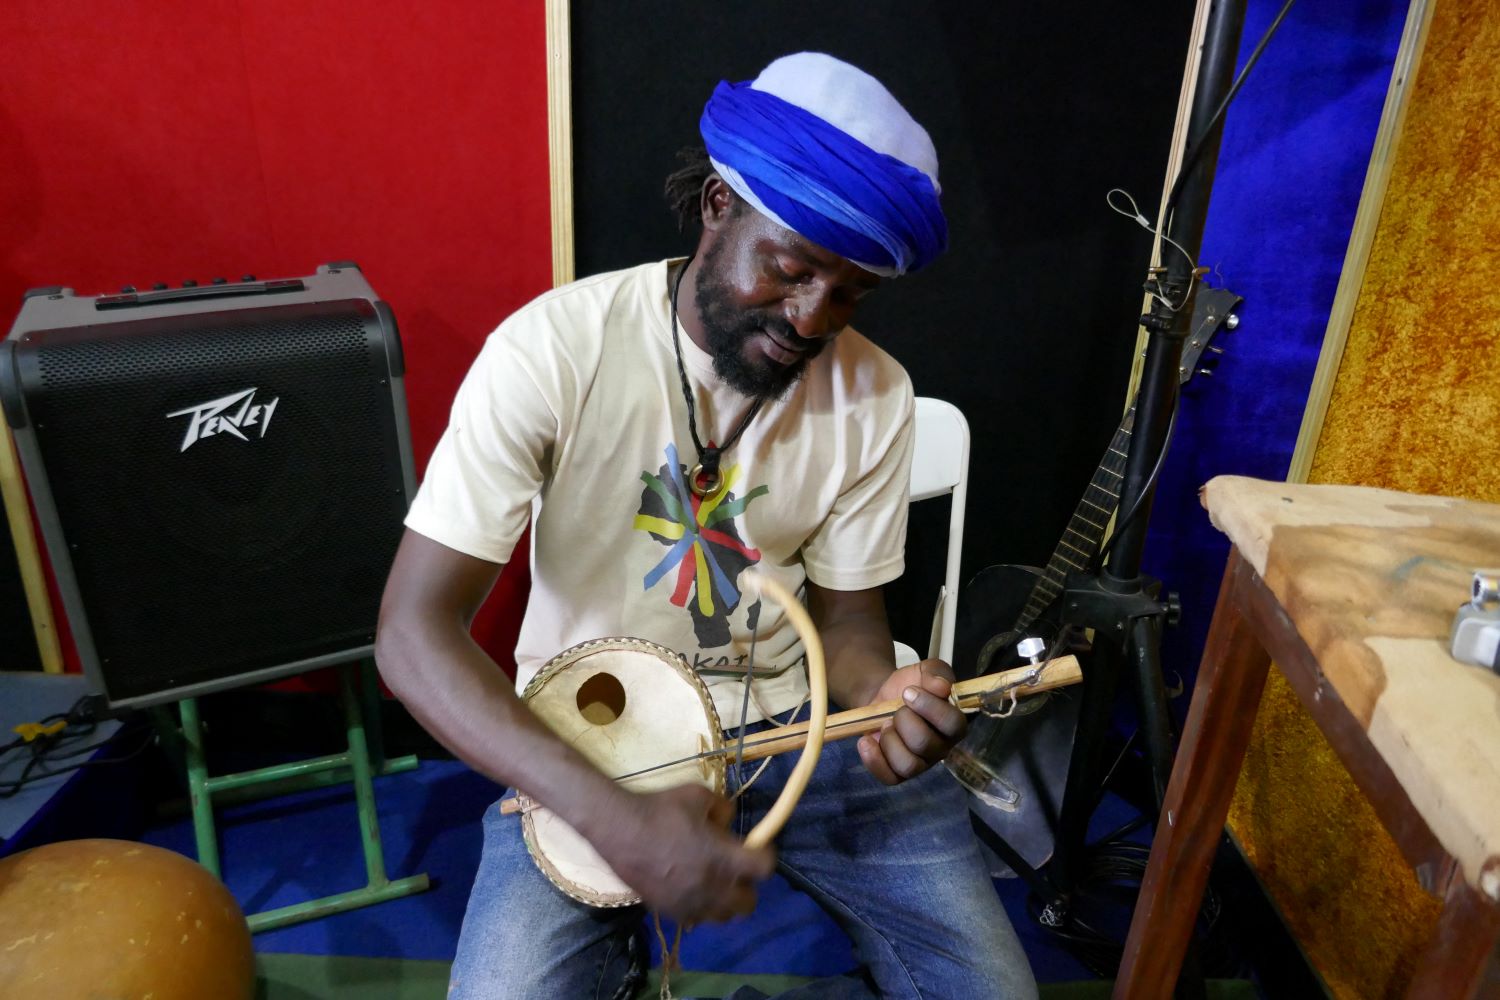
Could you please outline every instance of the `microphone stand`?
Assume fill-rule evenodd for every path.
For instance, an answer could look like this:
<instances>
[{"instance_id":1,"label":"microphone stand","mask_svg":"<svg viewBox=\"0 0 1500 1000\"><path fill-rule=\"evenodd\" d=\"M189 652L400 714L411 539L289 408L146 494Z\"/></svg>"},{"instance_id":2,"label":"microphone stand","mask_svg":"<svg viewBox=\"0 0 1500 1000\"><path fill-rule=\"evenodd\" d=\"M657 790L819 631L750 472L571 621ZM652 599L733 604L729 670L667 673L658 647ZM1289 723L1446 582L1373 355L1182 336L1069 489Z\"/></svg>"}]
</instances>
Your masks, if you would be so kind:
<instances>
[{"instance_id":1,"label":"microphone stand","mask_svg":"<svg viewBox=\"0 0 1500 1000\"><path fill-rule=\"evenodd\" d=\"M1067 924L1071 902L1082 881L1087 825L1097 805L1106 739L1120 679L1126 677L1133 692L1150 762L1156 811L1160 810L1175 751L1160 655L1162 628L1177 619L1176 595L1162 596L1161 582L1140 573L1155 487L1153 472L1162 458L1177 401L1183 345L1190 332L1197 281L1187 254L1198 256L1218 152L1220 131L1213 115L1232 87L1246 0L1216 0L1210 10L1189 125L1190 146L1186 152L1164 231L1182 250L1163 241L1165 267L1153 269L1147 287L1157 292L1150 312L1140 320L1150 334L1117 514L1120 520L1103 570L1071 574L1062 596L1061 625L1095 630L1092 659L1084 674L1078 723L1059 818L1054 854L1046 876L1031 867L978 817L970 814L977 833L1014 870L1043 898L1042 924L1060 928ZM1203 996L1203 982L1190 952L1178 995Z\"/></svg>"}]
</instances>

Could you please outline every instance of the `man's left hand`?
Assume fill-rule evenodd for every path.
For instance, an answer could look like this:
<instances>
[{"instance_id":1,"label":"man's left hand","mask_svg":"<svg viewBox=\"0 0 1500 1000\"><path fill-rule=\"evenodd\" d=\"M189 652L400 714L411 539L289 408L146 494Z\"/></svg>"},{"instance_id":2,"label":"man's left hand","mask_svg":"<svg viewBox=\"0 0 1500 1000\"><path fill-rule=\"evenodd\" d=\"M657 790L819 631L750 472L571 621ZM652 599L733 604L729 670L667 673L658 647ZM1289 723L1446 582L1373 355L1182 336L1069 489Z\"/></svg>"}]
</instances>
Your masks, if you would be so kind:
<instances>
[{"instance_id":1,"label":"man's left hand","mask_svg":"<svg viewBox=\"0 0 1500 1000\"><path fill-rule=\"evenodd\" d=\"M882 783L893 785L916 776L942 760L967 729L964 713L947 701L956 675L942 660L931 659L896 670L878 689L870 703L901 699L906 703L878 731L861 737L858 743L858 752L866 768Z\"/></svg>"}]
</instances>

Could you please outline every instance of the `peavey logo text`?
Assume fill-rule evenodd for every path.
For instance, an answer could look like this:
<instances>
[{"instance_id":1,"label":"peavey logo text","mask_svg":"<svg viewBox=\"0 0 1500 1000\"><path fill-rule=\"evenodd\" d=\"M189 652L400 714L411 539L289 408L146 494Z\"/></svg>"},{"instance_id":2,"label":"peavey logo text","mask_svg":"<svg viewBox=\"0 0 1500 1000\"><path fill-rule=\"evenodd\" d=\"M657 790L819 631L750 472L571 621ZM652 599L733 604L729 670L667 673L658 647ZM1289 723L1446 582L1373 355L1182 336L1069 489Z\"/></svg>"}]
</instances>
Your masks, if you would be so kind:
<instances>
[{"instance_id":1,"label":"peavey logo text","mask_svg":"<svg viewBox=\"0 0 1500 1000\"><path fill-rule=\"evenodd\" d=\"M169 413L166 417L190 416L189 422L180 451L185 451L200 439L226 432L247 441L245 430L258 427L257 437L263 438L269 425L273 411L279 402L279 397L257 405L253 399L257 389L252 387L217 399ZM231 413L226 412L237 404L238 408Z\"/></svg>"}]
</instances>

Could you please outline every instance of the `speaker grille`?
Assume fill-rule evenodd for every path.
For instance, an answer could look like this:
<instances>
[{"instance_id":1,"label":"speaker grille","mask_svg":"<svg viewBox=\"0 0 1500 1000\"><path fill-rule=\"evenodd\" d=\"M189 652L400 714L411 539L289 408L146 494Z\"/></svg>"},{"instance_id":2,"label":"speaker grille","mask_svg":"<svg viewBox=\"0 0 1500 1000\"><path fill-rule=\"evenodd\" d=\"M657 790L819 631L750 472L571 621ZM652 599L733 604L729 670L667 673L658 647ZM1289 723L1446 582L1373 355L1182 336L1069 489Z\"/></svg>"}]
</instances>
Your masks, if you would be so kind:
<instances>
[{"instance_id":1,"label":"speaker grille","mask_svg":"<svg viewBox=\"0 0 1500 1000\"><path fill-rule=\"evenodd\" d=\"M38 333L28 339L36 376L27 402L110 699L117 701L363 646L372 638L381 587L399 536L405 498L382 327L368 301L277 306ZM216 415L204 405L223 402Z\"/></svg>"}]
</instances>

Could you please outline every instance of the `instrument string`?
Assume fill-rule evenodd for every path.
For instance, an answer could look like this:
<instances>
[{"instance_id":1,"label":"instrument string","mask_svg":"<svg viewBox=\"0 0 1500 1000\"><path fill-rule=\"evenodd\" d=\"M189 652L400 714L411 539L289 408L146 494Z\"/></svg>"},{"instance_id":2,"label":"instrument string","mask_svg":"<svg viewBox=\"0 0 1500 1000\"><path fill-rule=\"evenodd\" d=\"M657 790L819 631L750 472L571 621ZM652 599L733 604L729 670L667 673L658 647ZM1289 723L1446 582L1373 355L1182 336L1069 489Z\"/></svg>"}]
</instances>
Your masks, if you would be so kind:
<instances>
[{"instance_id":1,"label":"instrument string","mask_svg":"<svg viewBox=\"0 0 1500 1000\"><path fill-rule=\"evenodd\" d=\"M977 704L975 709L995 715L994 699L999 695L1004 695L1017 689L1033 685L1039 681L1043 670L1054 662L1060 641L1056 641L1045 657L1023 676L1012 681L998 682L989 690L969 694L966 699ZM612 780L623 781L660 770L693 762L726 756L736 748L724 747L667 761L631 772L615 776ZM866 726L872 721L892 718L899 709L872 714L840 722L831 721L826 727L827 735L839 739L843 730ZM744 750L754 750L784 738L773 729L757 738L744 740ZM741 791L759 775L758 771L741 789ZM789 718L794 718L801 707L800 703ZM783 723L777 728L784 728L790 723Z\"/></svg>"},{"instance_id":2,"label":"instrument string","mask_svg":"<svg viewBox=\"0 0 1500 1000\"><path fill-rule=\"evenodd\" d=\"M750 631L750 640L749 659L743 685L741 712L739 720L739 733L736 752L735 773L737 781L743 783L743 768L748 709L755 668L755 656L761 600L757 598L747 611L747 625Z\"/></svg>"},{"instance_id":3,"label":"instrument string","mask_svg":"<svg viewBox=\"0 0 1500 1000\"><path fill-rule=\"evenodd\" d=\"M1011 717L1019 703L1014 691L1022 687L1033 686L1039 681L1042 671L1053 662L1069 639L1076 626L1068 625L1061 628L1043 657L1034 664L1028 673L1012 682L998 683L994 687L980 695L978 711L992 718L1003 719ZM999 697L1009 695L998 709L995 704Z\"/></svg>"},{"instance_id":4,"label":"instrument string","mask_svg":"<svg viewBox=\"0 0 1500 1000\"><path fill-rule=\"evenodd\" d=\"M776 729L771 730L765 738L748 744L751 748L772 740L780 738L776 734L777 730L784 729L792 723L809 699L809 694L804 693L803 698L787 715L786 722L777 722ZM773 756L769 755L764 758L759 766L748 780L738 780L742 777L737 773L738 788L730 797L731 803L743 794L759 779L771 762ZM766 716L775 722L774 715L767 713L757 699L757 704Z\"/></svg>"}]
</instances>

